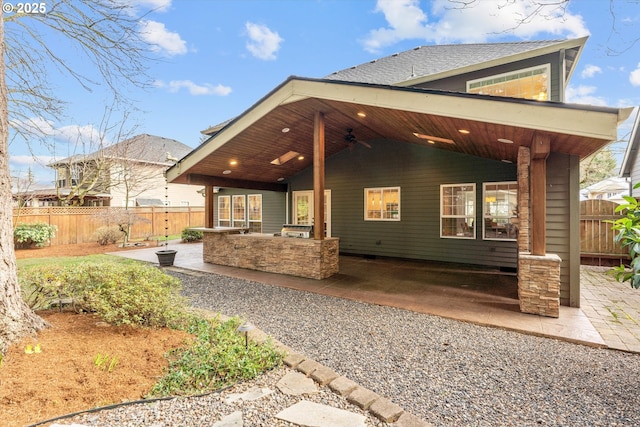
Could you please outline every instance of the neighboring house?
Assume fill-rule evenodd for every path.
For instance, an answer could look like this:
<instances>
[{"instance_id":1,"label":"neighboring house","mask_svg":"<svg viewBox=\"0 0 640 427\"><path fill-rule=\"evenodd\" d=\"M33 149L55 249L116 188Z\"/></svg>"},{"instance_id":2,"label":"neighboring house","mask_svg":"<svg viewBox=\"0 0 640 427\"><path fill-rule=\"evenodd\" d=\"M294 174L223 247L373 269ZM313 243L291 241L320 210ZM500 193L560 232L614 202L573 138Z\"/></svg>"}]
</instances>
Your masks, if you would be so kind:
<instances>
[{"instance_id":1,"label":"neighboring house","mask_svg":"<svg viewBox=\"0 0 640 427\"><path fill-rule=\"evenodd\" d=\"M142 134L85 155L77 155L54 162L48 165L56 170L56 189L40 191L33 194L31 204L50 205L105 206L131 207L136 206L163 206L167 204L171 206L204 206L204 198L201 191L202 187L180 184L169 184L167 189L164 171L176 161L190 152L191 148L175 140L147 134Z\"/></svg>"},{"instance_id":2,"label":"neighboring house","mask_svg":"<svg viewBox=\"0 0 640 427\"><path fill-rule=\"evenodd\" d=\"M488 266L517 272L521 311L558 317L559 305L580 306L579 162L617 139L617 125L631 114L629 109L564 104L564 92L587 38L571 40L436 46L424 46L340 71L321 79L290 77L236 119L205 131L210 137L166 173L171 182L206 185L206 223L210 227L245 227L264 233L278 233L284 223L313 224L313 242L338 240L340 253L440 261ZM229 257L242 256L242 245L236 244L223 261L233 265L252 265ZM263 256L251 268L271 268L279 261ZM294 256L284 246L281 264L296 262ZM268 247L266 235L253 249ZM216 249L205 242L205 258ZM223 229L204 234L221 235Z\"/></svg>"},{"instance_id":3,"label":"neighboring house","mask_svg":"<svg viewBox=\"0 0 640 427\"><path fill-rule=\"evenodd\" d=\"M619 204L624 202L623 196L628 196L630 193L630 182L628 178L620 177L610 177L593 184L581 190L581 199L584 200L596 199L601 200L608 200Z\"/></svg>"},{"instance_id":4,"label":"neighboring house","mask_svg":"<svg viewBox=\"0 0 640 427\"><path fill-rule=\"evenodd\" d=\"M640 182L640 162L638 158L638 151L640 147L640 107L638 109L631 134L629 142L626 149L620 171L620 176L626 178L630 181L631 195L636 198L640 197L640 188L633 188L636 184Z\"/></svg>"}]
</instances>

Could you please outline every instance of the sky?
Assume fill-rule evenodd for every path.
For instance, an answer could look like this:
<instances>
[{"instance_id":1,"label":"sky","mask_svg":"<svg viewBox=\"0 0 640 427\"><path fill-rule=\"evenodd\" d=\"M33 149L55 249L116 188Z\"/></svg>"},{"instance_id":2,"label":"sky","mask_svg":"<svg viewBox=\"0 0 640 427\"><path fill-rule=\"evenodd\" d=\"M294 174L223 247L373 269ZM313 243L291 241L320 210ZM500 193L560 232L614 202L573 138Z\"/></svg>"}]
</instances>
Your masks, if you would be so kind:
<instances>
[{"instance_id":1,"label":"sky","mask_svg":"<svg viewBox=\"0 0 640 427\"><path fill-rule=\"evenodd\" d=\"M640 0L571 0L565 4L558 0L180 0L129 0L140 37L150 44L154 58L148 69L151 84L147 89L123 86L122 92L135 102L131 107L107 116L104 108L110 104L106 90L98 84L87 91L59 67L42 66L53 94L67 102L64 117L46 120L43 116L12 118L13 126L31 127L36 123L45 143L27 141L18 136L11 139L9 151L11 175L24 177L30 168L39 186L52 186L54 178L52 170L43 165L79 152L78 141L83 141L83 149L90 152L100 134L106 143L117 142L118 134L114 129L126 129L131 136L143 133L174 139L194 148L201 142L201 131L241 114L291 75L320 78L340 70L422 45L568 39L590 36L566 91L567 102L614 107L640 106ZM636 112L619 128L618 140L611 148L620 164ZM42 35L47 47L55 51L73 53L65 37L44 31ZM70 55L67 65L91 76L90 64L79 56Z\"/></svg>"}]
</instances>

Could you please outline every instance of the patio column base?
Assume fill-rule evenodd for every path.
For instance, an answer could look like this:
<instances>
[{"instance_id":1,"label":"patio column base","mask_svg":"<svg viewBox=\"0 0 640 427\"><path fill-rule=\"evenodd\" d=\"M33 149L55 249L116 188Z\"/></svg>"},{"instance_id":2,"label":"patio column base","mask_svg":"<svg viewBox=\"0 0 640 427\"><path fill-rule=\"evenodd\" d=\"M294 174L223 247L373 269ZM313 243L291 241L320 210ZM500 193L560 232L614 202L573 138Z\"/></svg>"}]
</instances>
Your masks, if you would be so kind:
<instances>
[{"instance_id":1,"label":"patio column base","mask_svg":"<svg viewBox=\"0 0 640 427\"><path fill-rule=\"evenodd\" d=\"M521 312L551 317L559 318L560 294L560 266L561 260L559 256L555 254L548 254L541 256L535 256L528 253L520 252L518 259L518 293Z\"/></svg>"}]
</instances>

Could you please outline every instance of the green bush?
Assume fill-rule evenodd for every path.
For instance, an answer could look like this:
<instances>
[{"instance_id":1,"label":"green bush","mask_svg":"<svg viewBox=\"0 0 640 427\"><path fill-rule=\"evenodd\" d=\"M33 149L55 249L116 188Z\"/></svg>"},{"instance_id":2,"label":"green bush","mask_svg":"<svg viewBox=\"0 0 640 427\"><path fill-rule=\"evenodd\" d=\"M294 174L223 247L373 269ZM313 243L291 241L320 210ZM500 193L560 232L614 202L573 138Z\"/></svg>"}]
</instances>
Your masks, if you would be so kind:
<instances>
[{"instance_id":1,"label":"green bush","mask_svg":"<svg viewBox=\"0 0 640 427\"><path fill-rule=\"evenodd\" d=\"M105 321L115 325L126 324L155 327L181 327L184 320L188 317L187 300L180 295L180 284L178 280L154 267L143 264L126 264L111 262L84 262L72 265L60 266L39 266L19 272L19 277L26 301L33 308L46 308L63 297L72 298L74 310L95 313Z\"/></svg>"},{"instance_id":2,"label":"green bush","mask_svg":"<svg viewBox=\"0 0 640 427\"><path fill-rule=\"evenodd\" d=\"M42 247L54 237L57 230L56 226L51 225L44 223L23 223L17 225L14 230L14 242L16 248Z\"/></svg>"},{"instance_id":3,"label":"green bush","mask_svg":"<svg viewBox=\"0 0 640 427\"><path fill-rule=\"evenodd\" d=\"M183 242L193 242L202 240L203 238L204 233L201 231L188 228L186 228L182 230L182 234L181 235Z\"/></svg>"},{"instance_id":4,"label":"green bush","mask_svg":"<svg viewBox=\"0 0 640 427\"><path fill-rule=\"evenodd\" d=\"M124 232L117 226L102 226L97 229L94 233L94 237L99 245L104 246L110 243L114 244L118 241L124 237Z\"/></svg>"}]
</instances>

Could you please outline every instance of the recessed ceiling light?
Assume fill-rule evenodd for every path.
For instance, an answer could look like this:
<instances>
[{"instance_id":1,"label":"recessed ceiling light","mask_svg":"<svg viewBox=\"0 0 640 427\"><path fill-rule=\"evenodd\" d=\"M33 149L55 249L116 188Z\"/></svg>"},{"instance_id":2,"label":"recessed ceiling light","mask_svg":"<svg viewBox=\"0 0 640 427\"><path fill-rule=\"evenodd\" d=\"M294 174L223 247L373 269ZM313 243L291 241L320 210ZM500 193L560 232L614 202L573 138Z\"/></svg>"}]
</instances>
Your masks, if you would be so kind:
<instances>
[{"instance_id":1,"label":"recessed ceiling light","mask_svg":"<svg viewBox=\"0 0 640 427\"><path fill-rule=\"evenodd\" d=\"M224 174L226 175L231 173L233 171L229 170L224 170L223 173Z\"/></svg>"},{"instance_id":2,"label":"recessed ceiling light","mask_svg":"<svg viewBox=\"0 0 640 427\"><path fill-rule=\"evenodd\" d=\"M281 130L283 134L284 133L288 133L290 130L290 128L286 127Z\"/></svg>"},{"instance_id":3,"label":"recessed ceiling light","mask_svg":"<svg viewBox=\"0 0 640 427\"><path fill-rule=\"evenodd\" d=\"M236 160L230 160L229 164L233 166L237 165L238 163L238 161Z\"/></svg>"},{"instance_id":4,"label":"recessed ceiling light","mask_svg":"<svg viewBox=\"0 0 640 427\"><path fill-rule=\"evenodd\" d=\"M304 160L305 157L303 155L299 155L301 156L298 156L298 160Z\"/></svg>"},{"instance_id":5,"label":"recessed ceiling light","mask_svg":"<svg viewBox=\"0 0 640 427\"><path fill-rule=\"evenodd\" d=\"M469 130L465 129L459 129L458 132L464 134L469 134L470 132Z\"/></svg>"},{"instance_id":6,"label":"recessed ceiling light","mask_svg":"<svg viewBox=\"0 0 640 427\"><path fill-rule=\"evenodd\" d=\"M500 160L505 163L514 163L510 160L504 159Z\"/></svg>"},{"instance_id":7,"label":"recessed ceiling light","mask_svg":"<svg viewBox=\"0 0 640 427\"><path fill-rule=\"evenodd\" d=\"M284 178L282 177L280 177L276 180L279 182L285 181L284 180Z\"/></svg>"},{"instance_id":8,"label":"recessed ceiling light","mask_svg":"<svg viewBox=\"0 0 640 427\"><path fill-rule=\"evenodd\" d=\"M357 115L358 116L362 118L366 117L366 113L362 112L358 112Z\"/></svg>"},{"instance_id":9,"label":"recessed ceiling light","mask_svg":"<svg viewBox=\"0 0 640 427\"><path fill-rule=\"evenodd\" d=\"M515 142L513 141L508 139L502 138L498 138L497 141L503 143L508 144L512 144Z\"/></svg>"}]
</instances>

